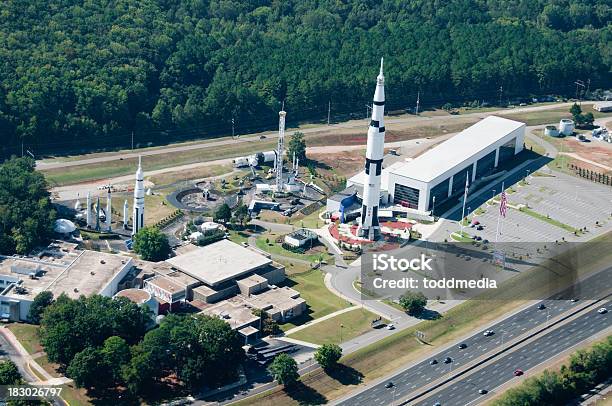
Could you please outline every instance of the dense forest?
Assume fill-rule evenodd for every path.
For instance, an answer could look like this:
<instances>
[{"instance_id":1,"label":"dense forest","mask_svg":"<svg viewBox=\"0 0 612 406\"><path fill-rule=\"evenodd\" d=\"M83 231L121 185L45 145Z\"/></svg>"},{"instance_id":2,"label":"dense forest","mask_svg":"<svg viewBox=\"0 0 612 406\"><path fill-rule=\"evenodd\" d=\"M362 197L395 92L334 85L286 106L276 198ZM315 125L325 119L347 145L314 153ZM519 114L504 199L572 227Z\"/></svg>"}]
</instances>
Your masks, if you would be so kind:
<instances>
[{"instance_id":1,"label":"dense forest","mask_svg":"<svg viewBox=\"0 0 612 406\"><path fill-rule=\"evenodd\" d=\"M231 128L232 118L239 133L276 125L278 108L284 100L289 121L325 119L330 102L333 118L347 112L362 112L371 98L380 57L384 55L389 109L413 106L418 90L423 104L437 105L460 100L497 100L501 85L504 97L545 93L574 94L574 80L590 80L591 89L611 86L612 9L608 0L50 0L0 0L0 155L21 154L22 146L35 153L130 145L133 137L136 146L176 139L211 136Z\"/></svg>"}]
</instances>

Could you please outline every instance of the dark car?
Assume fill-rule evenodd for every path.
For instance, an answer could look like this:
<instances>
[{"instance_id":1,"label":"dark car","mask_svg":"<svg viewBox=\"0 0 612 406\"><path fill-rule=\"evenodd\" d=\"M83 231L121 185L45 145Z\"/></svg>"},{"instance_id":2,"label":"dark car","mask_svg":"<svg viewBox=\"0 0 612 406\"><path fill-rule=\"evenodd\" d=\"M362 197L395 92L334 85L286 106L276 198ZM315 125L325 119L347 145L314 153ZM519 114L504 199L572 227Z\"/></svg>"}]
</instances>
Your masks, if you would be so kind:
<instances>
[{"instance_id":1,"label":"dark car","mask_svg":"<svg viewBox=\"0 0 612 406\"><path fill-rule=\"evenodd\" d=\"M485 228L481 225L478 225L477 228L478 231L481 231Z\"/></svg>"},{"instance_id":2,"label":"dark car","mask_svg":"<svg viewBox=\"0 0 612 406\"><path fill-rule=\"evenodd\" d=\"M462 343L457 346L459 349L463 349L467 348L467 344L463 343Z\"/></svg>"},{"instance_id":3,"label":"dark car","mask_svg":"<svg viewBox=\"0 0 612 406\"><path fill-rule=\"evenodd\" d=\"M452 358L448 357L447 356L444 360L444 363L447 364L451 363L452 362Z\"/></svg>"},{"instance_id":4,"label":"dark car","mask_svg":"<svg viewBox=\"0 0 612 406\"><path fill-rule=\"evenodd\" d=\"M520 376L524 374L523 370L519 369L516 369L513 374L515 375L513 376Z\"/></svg>"},{"instance_id":5,"label":"dark car","mask_svg":"<svg viewBox=\"0 0 612 406\"><path fill-rule=\"evenodd\" d=\"M261 140L266 139L266 136L264 135L260 135L259 139Z\"/></svg>"},{"instance_id":6,"label":"dark car","mask_svg":"<svg viewBox=\"0 0 612 406\"><path fill-rule=\"evenodd\" d=\"M434 365L438 364L438 361L436 359L432 359L431 361L430 359L430 365Z\"/></svg>"},{"instance_id":7,"label":"dark car","mask_svg":"<svg viewBox=\"0 0 612 406\"><path fill-rule=\"evenodd\" d=\"M542 310L546 309L546 306L542 303L541 302L538 306L538 310Z\"/></svg>"},{"instance_id":8,"label":"dark car","mask_svg":"<svg viewBox=\"0 0 612 406\"><path fill-rule=\"evenodd\" d=\"M389 383L388 381L385 385L385 388L390 388L394 386L394 384L393 383L389 381Z\"/></svg>"},{"instance_id":9,"label":"dark car","mask_svg":"<svg viewBox=\"0 0 612 406\"><path fill-rule=\"evenodd\" d=\"M489 392L485 389L481 389L477 392L482 395L483 395L488 393Z\"/></svg>"}]
</instances>

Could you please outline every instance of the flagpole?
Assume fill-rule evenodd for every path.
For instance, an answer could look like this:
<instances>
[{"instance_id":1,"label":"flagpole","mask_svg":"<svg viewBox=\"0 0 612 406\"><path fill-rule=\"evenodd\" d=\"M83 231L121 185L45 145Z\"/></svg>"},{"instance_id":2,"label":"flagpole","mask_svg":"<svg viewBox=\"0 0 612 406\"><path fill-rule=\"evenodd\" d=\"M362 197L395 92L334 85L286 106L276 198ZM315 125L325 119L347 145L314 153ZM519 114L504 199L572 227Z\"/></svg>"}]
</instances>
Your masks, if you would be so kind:
<instances>
[{"instance_id":1,"label":"flagpole","mask_svg":"<svg viewBox=\"0 0 612 406\"><path fill-rule=\"evenodd\" d=\"M465 210L467 197L469 181L469 170L466 175L466 183L464 193L464 200L462 210L462 214L460 222L460 238L463 238L463 227L464 227L463 223L465 216Z\"/></svg>"},{"instance_id":2,"label":"flagpole","mask_svg":"<svg viewBox=\"0 0 612 406\"><path fill-rule=\"evenodd\" d=\"M500 198L500 210L498 210L498 217L496 233L495 245L495 249L497 246L498 238L500 230L501 210L501 205L502 203ZM504 182L502 182L501 191L500 195L505 192L504 186Z\"/></svg>"}]
</instances>

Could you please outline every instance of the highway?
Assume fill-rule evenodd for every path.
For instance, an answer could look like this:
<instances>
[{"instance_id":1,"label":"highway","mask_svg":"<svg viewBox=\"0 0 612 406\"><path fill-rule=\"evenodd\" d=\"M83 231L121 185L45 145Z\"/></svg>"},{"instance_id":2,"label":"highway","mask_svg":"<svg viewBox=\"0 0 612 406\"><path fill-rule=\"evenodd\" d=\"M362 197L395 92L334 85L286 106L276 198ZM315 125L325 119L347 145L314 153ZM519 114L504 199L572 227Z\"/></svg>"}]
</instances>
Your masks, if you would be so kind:
<instances>
[{"instance_id":1,"label":"highway","mask_svg":"<svg viewBox=\"0 0 612 406\"><path fill-rule=\"evenodd\" d=\"M538 309L538 303L519 311L499 322L481 329L461 342L468 346L463 349L458 348L456 344L448 347L413 365L375 385L354 394L349 398L345 398L337 404L344 405L385 405L392 404L396 400L404 398L430 383L446 375L450 372L495 349L503 347L503 344L527 332L572 309L585 304L581 301L575 302L568 300L547 300L540 302L546 306L543 310ZM595 287L599 291L605 286L607 290L612 288L612 266L585 279L585 286ZM562 351L561 345L546 353L550 357ZM485 330L493 330L494 334L488 337L483 335ZM583 291L581 296L591 299L588 291ZM391 388L384 387L389 380L395 385ZM448 364L444 363L445 357L450 357L453 361ZM592 327L604 329L604 325L596 324ZM434 365L429 364L434 358L438 362ZM480 388L475 388L476 395ZM520 368L528 369L528 365Z\"/></svg>"},{"instance_id":2,"label":"highway","mask_svg":"<svg viewBox=\"0 0 612 406\"><path fill-rule=\"evenodd\" d=\"M437 402L445 406L461 406L480 403L493 394L494 389L515 378L513 374L517 368L525 371L538 365L587 339L591 336L612 327L612 318L610 313L598 315L596 307L571 322L540 337L515 351L509 353L479 369L420 402L415 405L432 405ZM478 394L481 388L489 392L484 395Z\"/></svg>"}]
</instances>

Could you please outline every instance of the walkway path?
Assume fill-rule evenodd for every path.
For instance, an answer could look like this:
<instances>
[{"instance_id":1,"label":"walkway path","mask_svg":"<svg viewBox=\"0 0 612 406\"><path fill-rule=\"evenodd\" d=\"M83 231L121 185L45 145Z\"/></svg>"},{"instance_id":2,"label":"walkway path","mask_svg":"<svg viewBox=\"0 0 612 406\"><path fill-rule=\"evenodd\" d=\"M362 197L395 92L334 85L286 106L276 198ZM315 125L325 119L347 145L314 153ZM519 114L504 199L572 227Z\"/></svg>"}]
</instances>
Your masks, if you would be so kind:
<instances>
[{"instance_id":1,"label":"walkway path","mask_svg":"<svg viewBox=\"0 0 612 406\"><path fill-rule=\"evenodd\" d=\"M329 319L341 314L354 310L358 309L362 306L354 306L356 305L350 307L342 309L324 316L313 320L304 324L293 328L289 330L285 331L285 336L288 336L297 332L321 322Z\"/></svg>"},{"instance_id":2,"label":"walkway path","mask_svg":"<svg viewBox=\"0 0 612 406\"><path fill-rule=\"evenodd\" d=\"M608 171L612 171L612 167L606 165L595 161L593 161L583 157L576 153L570 152L560 152L559 155L564 155L584 162L595 166L599 167Z\"/></svg>"}]
</instances>

